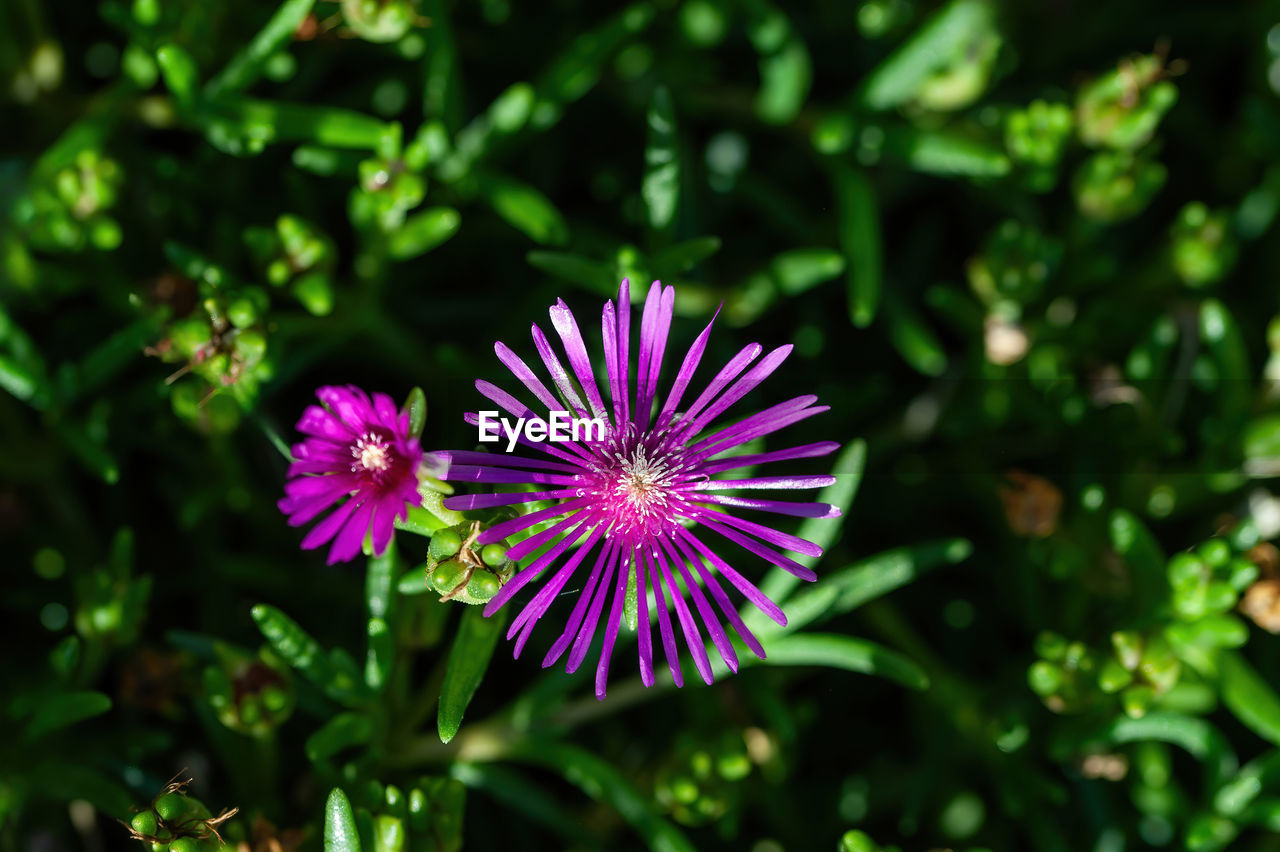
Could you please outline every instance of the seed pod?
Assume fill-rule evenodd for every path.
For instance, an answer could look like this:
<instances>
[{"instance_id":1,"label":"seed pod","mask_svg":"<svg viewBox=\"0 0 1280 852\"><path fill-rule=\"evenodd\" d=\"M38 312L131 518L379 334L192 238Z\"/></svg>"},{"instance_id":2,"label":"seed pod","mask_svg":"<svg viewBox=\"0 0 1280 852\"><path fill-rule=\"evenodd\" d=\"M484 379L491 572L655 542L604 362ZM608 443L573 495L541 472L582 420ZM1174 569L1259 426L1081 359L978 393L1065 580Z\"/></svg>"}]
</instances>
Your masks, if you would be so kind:
<instances>
[{"instance_id":1,"label":"seed pod","mask_svg":"<svg viewBox=\"0 0 1280 852\"><path fill-rule=\"evenodd\" d=\"M185 814L188 808L186 797L177 792L170 792L159 798L154 805L154 809L161 819L167 822L172 822L177 820Z\"/></svg>"},{"instance_id":2,"label":"seed pod","mask_svg":"<svg viewBox=\"0 0 1280 852\"><path fill-rule=\"evenodd\" d=\"M437 565L431 573L429 579L432 586L438 593L445 594L452 590L463 581L468 570L467 566L456 560L451 559Z\"/></svg>"},{"instance_id":3,"label":"seed pod","mask_svg":"<svg viewBox=\"0 0 1280 852\"><path fill-rule=\"evenodd\" d=\"M478 602L486 602L494 597L502 586L497 576L488 571L478 570L472 574L467 586L467 595Z\"/></svg>"},{"instance_id":4,"label":"seed pod","mask_svg":"<svg viewBox=\"0 0 1280 852\"><path fill-rule=\"evenodd\" d=\"M502 544L494 543L485 546L481 552L481 559L488 566L495 569L504 567L507 563L507 555L508 547Z\"/></svg>"},{"instance_id":5,"label":"seed pod","mask_svg":"<svg viewBox=\"0 0 1280 852\"><path fill-rule=\"evenodd\" d=\"M136 833L149 836L154 835L158 826L155 812L149 809L137 813L131 820L130 825Z\"/></svg>"},{"instance_id":6,"label":"seed pod","mask_svg":"<svg viewBox=\"0 0 1280 852\"><path fill-rule=\"evenodd\" d=\"M430 557L436 560L446 560L455 555L461 547L463 537L453 529L444 529L436 532L431 538L428 552Z\"/></svg>"}]
</instances>

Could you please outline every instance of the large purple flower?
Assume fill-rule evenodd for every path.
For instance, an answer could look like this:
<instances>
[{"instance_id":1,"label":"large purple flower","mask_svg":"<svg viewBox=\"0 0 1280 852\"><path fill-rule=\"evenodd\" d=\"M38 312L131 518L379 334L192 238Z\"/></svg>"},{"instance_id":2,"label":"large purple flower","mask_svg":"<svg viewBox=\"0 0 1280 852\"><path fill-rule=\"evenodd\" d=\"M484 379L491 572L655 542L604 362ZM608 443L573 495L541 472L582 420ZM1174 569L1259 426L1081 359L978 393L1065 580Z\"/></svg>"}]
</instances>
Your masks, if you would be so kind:
<instances>
[{"instance_id":1,"label":"large purple flower","mask_svg":"<svg viewBox=\"0 0 1280 852\"><path fill-rule=\"evenodd\" d=\"M331 564L351 559L359 553L367 534L371 531L374 553L384 553L393 536L395 520L406 517L410 506L419 506L418 469L424 458L418 438L410 434L410 414L399 412L389 396L375 392L372 399L362 390L352 385L344 387L320 387L316 393L323 406L308 406L295 427L307 437L290 449L295 461L289 466L284 498L277 503L292 527L307 523L338 502L348 498L307 533L300 546L308 550L332 541L327 562Z\"/></svg>"},{"instance_id":2,"label":"large purple flower","mask_svg":"<svg viewBox=\"0 0 1280 852\"><path fill-rule=\"evenodd\" d=\"M567 670L574 671L584 662L607 601L604 642L596 673L596 697L604 697L610 658L622 620L629 577L634 578L638 612L639 670L646 687L655 681L647 592L652 592L663 651L676 686L684 682L668 599L700 676L709 684L713 677L699 621L730 670L737 671L738 658L720 616L758 657L765 657L762 647L741 620L719 578L723 578L775 622L785 624L783 611L704 540L712 536L809 581L817 575L782 551L818 556L822 550L808 541L724 511L738 508L800 517L837 517L840 510L825 503L780 501L727 493L760 489L812 489L833 483L831 475L714 479L715 475L749 466L826 455L839 445L826 441L763 453L728 456L737 447L828 409L810 395L798 396L718 429L716 419L778 368L793 347L785 345L762 356L762 346L750 343L723 367L694 401L681 406L712 332L709 323L686 354L665 400L658 405L657 390L673 313L674 289L654 281L643 307L633 392L631 379L629 282L623 280L616 303L606 302L602 318L604 362L610 404L606 405L575 317L562 300L549 310L573 375L569 374L539 326L531 327L535 346L553 381L553 393L519 356L501 342L494 345L499 359L548 412L562 411L574 418L596 418L607 422L604 441L535 442L522 435L518 441L546 457L530 458L501 453L457 452L440 454L449 467L442 478L503 486L535 486L529 491L448 497L447 508L465 510L555 500L555 505L494 525L479 535L478 544L494 542L543 522L551 526L513 545L507 555L516 562L543 551L519 571L485 607L488 616L554 565L547 580L511 624L507 638L518 635L513 653L518 657L536 623L575 575L588 574L565 629L542 661L545 668L569 651ZM534 412L514 396L481 379L476 388L509 416L535 418ZM477 426L480 417L472 412L466 421Z\"/></svg>"}]
</instances>

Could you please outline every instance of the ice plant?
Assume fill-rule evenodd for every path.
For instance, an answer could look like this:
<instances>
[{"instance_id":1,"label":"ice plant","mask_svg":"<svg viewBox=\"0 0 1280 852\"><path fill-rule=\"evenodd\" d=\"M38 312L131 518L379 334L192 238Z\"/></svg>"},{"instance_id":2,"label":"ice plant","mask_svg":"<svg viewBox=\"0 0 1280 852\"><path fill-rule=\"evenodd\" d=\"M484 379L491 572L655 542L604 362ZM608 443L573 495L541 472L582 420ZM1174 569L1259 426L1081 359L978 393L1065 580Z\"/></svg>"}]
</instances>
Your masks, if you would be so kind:
<instances>
[{"instance_id":1,"label":"ice plant","mask_svg":"<svg viewBox=\"0 0 1280 852\"><path fill-rule=\"evenodd\" d=\"M777 369L792 349L788 344L763 355L760 344L750 343L731 359L691 403L685 396L706 349L714 317L686 353L664 401L658 400L658 385L672 319L674 289L653 283L643 307L633 385L629 285L623 280L617 301L604 304L602 323L606 402L575 318L561 299L549 312L567 357L570 375L540 327L532 325L533 344L553 381L554 393L506 344L495 343L496 355L547 412L566 411L574 418L601 418L609 424L603 441L536 442L523 435L518 441L542 456L473 452L441 453L447 468L441 478L507 487L504 492L448 497L448 509L472 510L554 499L555 504L494 525L479 535L479 545L527 534L510 548L508 558L520 562L535 556L486 604L486 616L493 613L533 580L547 573L546 581L510 625L508 639L517 635L513 652L518 657L537 622L572 579L581 590L566 627L544 658L543 667L554 664L568 649L567 669L574 672L585 659L606 606L603 647L596 670L596 697L604 697L610 658L622 622L629 577L636 590L639 668L645 686L655 682L649 608L655 607L662 648L674 682L683 685L674 620L702 678L710 684L713 676L702 632L703 628L730 671L738 670L737 656L721 617L757 656L765 657L760 643L744 625L721 582L723 578L775 622L785 624L783 612L710 543L736 545L739 553L780 567L804 579L815 579L814 572L785 554L786 550L817 557L822 550L808 541L725 511L736 508L800 517L837 517L839 510L827 504L763 499L731 493L761 489L812 489L833 483L833 476L815 475L715 479L716 475L750 466L822 456L838 447L827 441L760 453L728 455L742 445L826 410L812 395L801 395L717 429L715 420ZM536 416L523 402L488 381L478 380L476 389L508 414L526 418ZM467 422L478 425L479 413L470 413ZM527 535L538 523L547 528Z\"/></svg>"},{"instance_id":2,"label":"ice plant","mask_svg":"<svg viewBox=\"0 0 1280 852\"><path fill-rule=\"evenodd\" d=\"M277 504L292 526L304 525L341 501L337 507L307 533L300 546L311 550L332 541L327 560L329 564L349 560L360 552L367 535L371 533L374 553L383 554L392 538L395 520L406 517L410 506L420 506L418 471L425 457L417 437L410 432L410 413L399 411L389 396L379 393L370 396L352 384L345 387L325 386L316 391L322 405L308 405L295 427L306 437L290 449L294 460L289 468L284 497Z\"/></svg>"}]
</instances>

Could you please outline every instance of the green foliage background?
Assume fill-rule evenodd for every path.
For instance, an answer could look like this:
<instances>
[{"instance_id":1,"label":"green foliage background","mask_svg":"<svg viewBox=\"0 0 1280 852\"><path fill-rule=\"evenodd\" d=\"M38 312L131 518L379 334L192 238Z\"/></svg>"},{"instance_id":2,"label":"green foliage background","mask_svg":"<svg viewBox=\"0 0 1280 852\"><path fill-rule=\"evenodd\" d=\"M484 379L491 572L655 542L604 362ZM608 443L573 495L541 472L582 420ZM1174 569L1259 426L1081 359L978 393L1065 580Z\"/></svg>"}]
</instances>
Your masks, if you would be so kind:
<instances>
[{"instance_id":1,"label":"green foliage background","mask_svg":"<svg viewBox=\"0 0 1280 852\"><path fill-rule=\"evenodd\" d=\"M0 842L10 849L124 848L135 843L117 818L172 852L239 842L337 849L833 849L1278 849L1280 806L1280 583L1272 539L1280 532L1280 298L1275 217L1280 205L1280 4L646 0L632 4L421 0L52 4L14 0L0 7L0 533L6 542L4 735L0 740ZM318 384L353 382L405 398L416 385L426 394L426 447L469 447L474 378L502 380L492 341L527 351L528 327L561 295L587 325L621 278L678 286L673 345L687 345L723 301L709 356L721 361L747 341L796 344L795 355L753 399L763 407L793 388L816 393L832 410L787 436L845 444L829 499L848 507L841 522L811 522L801 534L830 544L811 587L765 578L792 623L762 634L770 660L710 686L639 688L624 639L607 702L593 700L590 678L511 659L496 624L462 603L439 603L421 579L431 532L460 520L441 509L420 515L389 556L331 568L302 551L277 510L291 426ZM184 766L191 788L165 788Z\"/></svg>"}]
</instances>

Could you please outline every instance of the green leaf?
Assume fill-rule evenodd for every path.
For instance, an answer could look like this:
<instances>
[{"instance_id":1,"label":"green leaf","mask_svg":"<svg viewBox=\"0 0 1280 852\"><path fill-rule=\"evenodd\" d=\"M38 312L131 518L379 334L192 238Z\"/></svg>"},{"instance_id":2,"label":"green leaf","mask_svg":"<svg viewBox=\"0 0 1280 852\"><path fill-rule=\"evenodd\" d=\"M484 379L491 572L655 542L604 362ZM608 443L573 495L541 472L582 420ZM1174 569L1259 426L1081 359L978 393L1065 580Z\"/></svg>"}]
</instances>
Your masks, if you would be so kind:
<instances>
[{"instance_id":1,"label":"green leaf","mask_svg":"<svg viewBox=\"0 0 1280 852\"><path fill-rule=\"evenodd\" d=\"M452 135L461 125L463 112L462 87L457 58L457 50L450 18L450 4L445 0L426 0L422 13L431 20L431 26L424 28L423 34L427 42L423 96L423 113L426 118L440 120Z\"/></svg>"},{"instance_id":2,"label":"green leaf","mask_svg":"<svg viewBox=\"0 0 1280 852\"><path fill-rule=\"evenodd\" d=\"M1210 772L1210 787L1215 788L1224 780L1235 772L1238 762L1225 737L1211 724L1201 719L1172 713L1153 712L1136 719L1121 715L1105 726L1095 740L1106 745L1116 745L1129 742L1160 741L1180 746L1198 760L1207 764ZM1081 748L1089 743L1080 743L1074 747Z\"/></svg>"},{"instance_id":3,"label":"green leaf","mask_svg":"<svg viewBox=\"0 0 1280 852\"><path fill-rule=\"evenodd\" d=\"M788 18L779 8L759 0L752 0L746 4L748 16L747 34L759 56L758 63L761 85L755 104L756 115L763 121L770 124L786 124L795 118L804 104L812 83L812 62L807 47Z\"/></svg>"},{"instance_id":4,"label":"green leaf","mask_svg":"<svg viewBox=\"0 0 1280 852\"><path fill-rule=\"evenodd\" d=\"M358 679L352 677L354 665L339 667L335 664L334 655L326 654L317 642L295 622L275 607L259 603L252 608L251 614L264 636L282 659L314 683L333 699L346 704L355 703L367 695Z\"/></svg>"},{"instance_id":5,"label":"green leaf","mask_svg":"<svg viewBox=\"0 0 1280 852\"><path fill-rule=\"evenodd\" d=\"M926 376L937 377L946 371L948 359L932 329L900 297L894 296L886 299L885 305L891 343L910 366Z\"/></svg>"},{"instance_id":6,"label":"green leaf","mask_svg":"<svg viewBox=\"0 0 1280 852\"><path fill-rule=\"evenodd\" d=\"M648 139L644 157L645 166L641 189L650 227L657 231L665 231L673 225L678 205L680 190L680 167L674 110L669 90L661 85L655 88L647 114Z\"/></svg>"},{"instance_id":7,"label":"green leaf","mask_svg":"<svg viewBox=\"0 0 1280 852\"><path fill-rule=\"evenodd\" d=\"M425 426L427 415L427 404L424 392L420 387L415 386L410 392L401 410L401 415L409 414L409 434L415 438L419 438Z\"/></svg>"},{"instance_id":8,"label":"green leaf","mask_svg":"<svg viewBox=\"0 0 1280 852\"><path fill-rule=\"evenodd\" d=\"M372 740L374 733L373 721L366 714L355 712L343 712L332 717L323 726L308 737L305 744L305 752L309 760L316 764L327 760L345 749L368 743Z\"/></svg>"},{"instance_id":9,"label":"green leaf","mask_svg":"<svg viewBox=\"0 0 1280 852\"><path fill-rule=\"evenodd\" d=\"M815 501L832 505L840 510L840 516L833 518L808 518L800 526L797 535L826 551L833 545L847 520L849 509L860 485L866 462L867 446L865 441L856 439L843 448L831 470L836 482L822 489ZM760 587L767 598L781 603L800 582L799 578L776 566L766 576ZM818 563L818 558L797 554L796 560L810 569Z\"/></svg>"},{"instance_id":10,"label":"green leaf","mask_svg":"<svg viewBox=\"0 0 1280 852\"><path fill-rule=\"evenodd\" d=\"M1140 611L1146 611L1147 607L1162 599L1168 590L1167 575L1165 568L1166 557L1152 534L1139 518L1126 510L1118 509L1111 514L1109 525L1110 540L1113 548L1126 562L1133 573L1137 595L1135 606Z\"/></svg>"},{"instance_id":11,"label":"green leaf","mask_svg":"<svg viewBox=\"0 0 1280 852\"><path fill-rule=\"evenodd\" d=\"M1238 324L1227 307L1216 299L1207 299L1201 306L1199 321L1201 338L1218 368L1218 405L1213 417L1204 424L1226 434L1236 434L1248 418L1252 407L1254 377L1249 368L1247 347Z\"/></svg>"},{"instance_id":12,"label":"green leaf","mask_svg":"<svg viewBox=\"0 0 1280 852\"><path fill-rule=\"evenodd\" d=\"M603 294L616 293L618 283L615 279L614 265L593 260L583 256L566 252L534 250L526 254L526 259L530 265L546 273L570 282L581 285L592 291Z\"/></svg>"},{"instance_id":13,"label":"green leaf","mask_svg":"<svg viewBox=\"0 0 1280 852\"><path fill-rule=\"evenodd\" d=\"M173 94L175 100L178 104L188 107L194 103L197 85L198 71L194 60L186 50L174 44L164 44L156 50L156 58L166 85Z\"/></svg>"},{"instance_id":14,"label":"green leaf","mask_svg":"<svg viewBox=\"0 0 1280 852\"><path fill-rule=\"evenodd\" d=\"M489 173L481 178L480 185L481 194L499 216L538 243L558 245L568 241L568 225L549 199L533 187L519 181Z\"/></svg>"},{"instance_id":15,"label":"green leaf","mask_svg":"<svg viewBox=\"0 0 1280 852\"><path fill-rule=\"evenodd\" d=\"M387 242L388 255L397 260L406 260L418 257L445 242L457 233L460 225L460 215L457 210L449 207L433 207L407 218L401 227L390 235Z\"/></svg>"},{"instance_id":16,"label":"green leaf","mask_svg":"<svg viewBox=\"0 0 1280 852\"><path fill-rule=\"evenodd\" d=\"M923 173L947 177L995 178L1008 174L1012 165L1002 150L994 146L946 131L936 131L902 127L886 129L884 148L887 154L902 160L911 168Z\"/></svg>"},{"instance_id":17,"label":"green leaf","mask_svg":"<svg viewBox=\"0 0 1280 852\"><path fill-rule=\"evenodd\" d=\"M450 766L450 776L470 788L482 791L506 808L520 813L560 834L572 842L574 848L599 849L603 844L586 829L579 817L567 811L558 798L541 783L536 783L515 770L491 763L456 762Z\"/></svg>"},{"instance_id":18,"label":"green leaf","mask_svg":"<svg viewBox=\"0 0 1280 852\"><path fill-rule=\"evenodd\" d=\"M900 105L914 98L922 85L985 30L992 29L992 11L989 3L978 0L955 0L936 14L867 76L861 95L862 102L871 109L886 110Z\"/></svg>"},{"instance_id":19,"label":"green leaf","mask_svg":"<svg viewBox=\"0 0 1280 852\"><path fill-rule=\"evenodd\" d=\"M25 738L29 740L38 738L92 717L107 713L112 708L112 701L106 694L92 691L57 693L37 703L32 712L32 718L26 725L23 732Z\"/></svg>"},{"instance_id":20,"label":"green leaf","mask_svg":"<svg viewBox=\"0 0 1280 852\"><path fill-rule=\"evenodd\" d=\"M324 848L325 852L361 852L361 845L351 805L345 793L335 786L329 795L325 809Z\"/></svg>"},{"instance_id":21,"label":"green leaf","mask_svg":"<svg viewBox=\"0 0 1280 852\"><path fill-rule=\"evenodd\" d=\"M45 381L33 370L6 355L0 354L0 387L16 398L31 405L38 410L45 408L49 401L50 392Z\"/></svg>"},{"instance_id":22,"label":"green leaf","mask_svg":"<svg viewBox=\"0 0 1280 852\"><path fill-rule=\"evenodd\" d=\"M432 590L430 584L426 582L425 568L421 565L404 572L397 582L397 590L402 594L409 595L422 594Z\"/></svg>"},{"instance_id":23,"label":"green leaf","mask_svg":"<svg viewBox=\"0 0 1280 852\"><path fill-rule=\"evenodd\" d=\"M391 126L373 117L353 111L333 107L245 98L237 96L223 99L210 104L198 117L206 124L221 122L240 133L256 137L265 135L269 142L303 142L321 146L344 149L377 150Z\"/></svg>"},{"instance_id":24,"label":"green leaf","mask_svg":"<svg viewBox=\"0 0 1280 852\"><path fill-rule=\"evenodd\" d=\"M717 253L723 244L719 237L705 236L690 239L668 247L654 254L651 259L653 268L660 272L674 274L686 272L698 263Z\"/></svg>"},{"instance_id":25,"label":"green leaf","mask_svg":"<svg viewBox=\"0 0 1280 852\"><path fill-rule=\"evenodd\" d=\"M616 769L606 761L577 746L551 741L534 741L517 748L512 755L512 759L526 761L555 771L596 801L603 801L612 806L639 834L651 852L695 852L695 848L680 830L656 813L649 799L639 791Z\"/></svg>"},{"instance_id":26,"label":"green leaf","mask_svg":"<svg viewBox=\"0 0 1280 852\"><path fill-rule=\"evenodd\" d=\"M225 67L206 84L204 92L209 98L215 98L226 92L237 91L246 88L258 79L268 59L291 42L299 26L311 11L316 0L285 0L263 27L245 47L240 50Z\"/></svg>"},{"instance_id":27,"label":"green leaf","mask_svg":"<svg viewBox=\"0 0 1280 852\"><path fill-rule=\"evenodd\" d=\"M907 658L876 643L854 637L837 634L804 633L776 639L767 646L767 658L761 662L767 665L819 665L881 676L913 689L922 690L928 688L929 680L924 670Z\"/></svg>"},{"instance_id":28,"label":"green leaf","mask_svg":"<svg viewBox=\"0 0 1280 852\"><path fill-rule=\"evenodd\" d=\"M847 280L850 316L854 325L861 328L869 325L874 318L880 302L882 286L882 248L878 204L874 190L863 172L838 164L833 173L841 247L848 262Z\"/></svg>"},{"instance_id":29,"label":"green leaf","mask_svg":"<svg viewBox=\"0 0 1280 852\"><path fill-rule=\"evenodd\" d=\"M642 2L628 6L597 29L581 33L570 46L555 58L537 80L535 88L541 108L535 122L538 127L545 128L558 120L563 107L585 95L598 81L609 58L635 35L647 28L656 15L652 3Z\"/></svg>"},{"instance_id":30,"label":"green leaf","mask_svg":"<svg viewBox=\"0 0 1280 852\"><path fill-rule=\"evenodd\" d=\"M396 653L396 639L386 620L382 618L369 618L367 632L367 649L364 679L367 686L376 691L381 690L389 680Z\"/></svg>"},{"instance_id":31,"label":"green leaf","mask_svg":"<svg viewBox=\"0 0 1280 852\"><path fill-rule=\"evenodd\" d=\"M820 578L817 582L800 590L782 606L789 622L785 627L779 627L756 610L751 610L744 617L748 625L762 638L773 634L794 632L816 621L853 610L870 601L906 585L933 568L962 561L970 555L972 547L968 540L955 538L935 541L885 551Z\"/></svg>"},{"instance_id":32,"label":"green leaf","mask_svg":"<svg viewBox=\"0 0 1280 852\"><path fill-rule=\"evenodd\" d=\"M1245 726L1274 745L1280 745L1280 698L1275 691L1242 656L1235 652L1224 650L1218 655L1219 683L1223 703Z\"/></svg>"},{"instance_id":33,"label":"green leaf","mask_svg":"<svg viewBox=\"0 0 1280 852\"><path fill-rule=\"evenodd\" d=\"M104 814L118 820L128 820L133 812L135 799L133 793L124 785L114 778L97 769L78 762L50 762L38 764L24 782L39 790L55 791L58 800L68 802L83 798Z\"/></svg>"},{"instance_id":34,"label":"green leaf","mask_svg":"<svg viewBox=\"0 0 1280 852\"><path fill-rule=\"evenodd\" d=\"M391 590L396 561L396 549L394 541L381 556L375 555L369 557L367 566L365 592L367 611L370 617L389 618L394 601Z\"/></svg>"},{"instance_id":35,"label":"green leaf","mask_svg":"<svg viewBox=\"0 0 1280 852\"><path fill-rule=\"evenodd\" d=\"M839 276L846 268L844 256L834 250L823 248L802 248L784 252L776 255L769 266L782 294L789 296L798 295L819 284Z\"/></svg>"},{"instance_id":36,"label":"green leaf","mask_svg":"<svg viewBox=\"0 0 1280 852\"><path fill-rule=\"evenodd\" d=\"M484 618L482 607L468 607L463 614L449 657L440 697L437 723L440 740L446 744L457 734L467 707L483 677L506 622L505 609L490 618Z\"/></svg>"},{"instance_id":37,"label":"green leaf","mask_svg":"<svg viewBox=\"0 0 1280 852\"><path fill-rule=\"evenodd\" d=\"M147 345L156 339L161 324L162 316L154 314L139 319L112 334L101 343L94 347L80 362L76 370L75 395L80 396L99 389L122 370L136 362Z\"/></svg>"}]
</instances>

